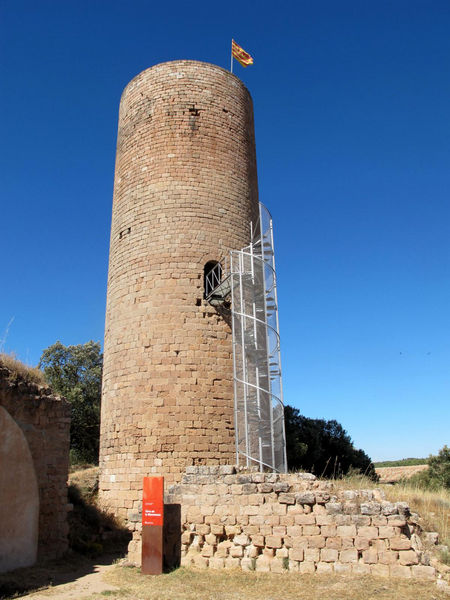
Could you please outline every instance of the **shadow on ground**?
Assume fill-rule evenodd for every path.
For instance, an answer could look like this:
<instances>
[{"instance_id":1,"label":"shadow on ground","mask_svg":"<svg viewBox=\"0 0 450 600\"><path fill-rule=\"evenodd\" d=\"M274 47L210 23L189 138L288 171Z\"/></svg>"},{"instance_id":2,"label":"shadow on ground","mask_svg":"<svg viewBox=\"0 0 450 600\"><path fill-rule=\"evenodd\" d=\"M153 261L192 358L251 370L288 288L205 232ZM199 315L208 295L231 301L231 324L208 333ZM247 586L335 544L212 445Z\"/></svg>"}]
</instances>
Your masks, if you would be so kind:
<instances>
[{"instance_id":1,"label":"shadow on ground","mask_svg":"<svg viewBox=\"0 0 450 600\"><path fill-rule=\"evenodd\" d=\"M68 517L69 525L69 551L62 559L40 562L32 567L18 569L8 573L0 574L0 600L13 597L18 597L39 589L71 582L87 574L94 573L99 565L108 565L126 555L128 544L131 538L131 532L120 524L113 516L98 508L94 501L87 499L76 485L69 485L69 500L74 506Z\"/></svg>"}]
</instances>

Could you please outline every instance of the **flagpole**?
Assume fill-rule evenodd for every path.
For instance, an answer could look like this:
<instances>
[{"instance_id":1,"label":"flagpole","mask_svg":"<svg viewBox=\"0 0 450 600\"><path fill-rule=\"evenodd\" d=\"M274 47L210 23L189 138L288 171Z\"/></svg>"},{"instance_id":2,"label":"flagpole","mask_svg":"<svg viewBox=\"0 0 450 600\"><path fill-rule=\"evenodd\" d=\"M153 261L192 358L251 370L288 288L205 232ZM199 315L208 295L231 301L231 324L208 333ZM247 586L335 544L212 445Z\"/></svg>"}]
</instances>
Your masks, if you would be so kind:
<instances>
[{"instance_id":1,"label":"flagpole","mask_svg":"<svg viewBox=\"0 0 450 600\"><path fill-rule=\"evenodd\" d=\"M231 59L230 70L232 74L233 72L233 58L232 47L233 39L231 42Z\"/></svg>"}]
</instances>

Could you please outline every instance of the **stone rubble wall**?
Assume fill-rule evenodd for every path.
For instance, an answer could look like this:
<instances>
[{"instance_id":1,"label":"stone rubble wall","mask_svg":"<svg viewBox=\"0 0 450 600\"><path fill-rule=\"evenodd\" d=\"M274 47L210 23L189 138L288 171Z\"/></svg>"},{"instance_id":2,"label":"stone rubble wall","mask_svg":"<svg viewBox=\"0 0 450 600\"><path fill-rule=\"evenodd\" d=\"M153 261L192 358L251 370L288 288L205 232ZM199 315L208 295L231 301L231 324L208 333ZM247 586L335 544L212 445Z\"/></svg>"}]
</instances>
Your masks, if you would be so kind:
<instances>
[{"instance_id":1,"label":"stone rubble wall","mask_svg":"<svg viewBox=\"0 0 450 600\"><path fill-rule=\"evenodd\" d=\"M55 558L61 556L68 548L68 530L67 513L68 509L67 486L69 459L70 427L70 404L62 398L52 394L50 387L26 382L17 377L12 377L9 369L0 364L0 404L14 420L23 432L31 452L39 489L39 519L38 558ZM13 468L13 465L5 465L6 468Z\"/></svg>"},{"instance_id":2,"label":"stone rubble wall","mask_svg":"<svg viewBox=\"0 0 450 600\"><path fill-rule=\"evenodd\" d=\"M349 573L408 578L433 579L436 574L427 553L423 551L419 534L420 528L411 516L407 503L389 503L381 490L340 490L308 473L282 474L251 472L237 472L234 466L200 466L187 468L181 483L170 487L165 499L168 504L180 503L182 535L181 564L207 568L239 568L247 570L282 572L287 570L302 573Z\"/></svg>"}]
</instances>

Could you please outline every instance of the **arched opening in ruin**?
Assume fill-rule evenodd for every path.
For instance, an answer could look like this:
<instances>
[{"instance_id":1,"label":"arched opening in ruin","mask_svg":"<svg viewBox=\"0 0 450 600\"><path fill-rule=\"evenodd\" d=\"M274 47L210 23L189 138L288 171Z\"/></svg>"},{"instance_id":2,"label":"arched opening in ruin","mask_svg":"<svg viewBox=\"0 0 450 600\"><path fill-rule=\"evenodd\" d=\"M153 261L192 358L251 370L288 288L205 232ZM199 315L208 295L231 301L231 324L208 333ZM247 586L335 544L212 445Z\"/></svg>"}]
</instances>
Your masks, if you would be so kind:
<instances>
[{"instance_id":1,"label":"arched opening in ruin","mask_svg":"<svg viewBox=\"0 0 450 600\"><path fill-rule=\"evenodd\" d=\"M37 480L33 461L27 441L22 431L10 414L0 405L0 505L2 509L0 515L0 573L21 567L30 566L36 562L38 538L39 501L39 494Z\"/></svg>"}]
</instances>

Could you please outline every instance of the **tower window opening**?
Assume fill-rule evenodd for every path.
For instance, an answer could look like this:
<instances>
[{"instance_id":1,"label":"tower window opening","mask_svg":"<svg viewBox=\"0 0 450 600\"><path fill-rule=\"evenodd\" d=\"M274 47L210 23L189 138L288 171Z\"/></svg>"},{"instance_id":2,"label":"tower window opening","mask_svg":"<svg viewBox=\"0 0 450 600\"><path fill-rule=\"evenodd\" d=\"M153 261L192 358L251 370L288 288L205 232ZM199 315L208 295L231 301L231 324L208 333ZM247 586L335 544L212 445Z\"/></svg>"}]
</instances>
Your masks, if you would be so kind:
<instances>
[{"instance_id":1,"label":"tower window opening","mask_svg":"<svg viewBox=\"0 0 450 600\"><path fill-rule=\"evenodd\" d=\"M204 267L204 298L206 299L217 286L221 283L222 275L222 267L219 261L208 261Z\"/></svg>"}]
</instances>

